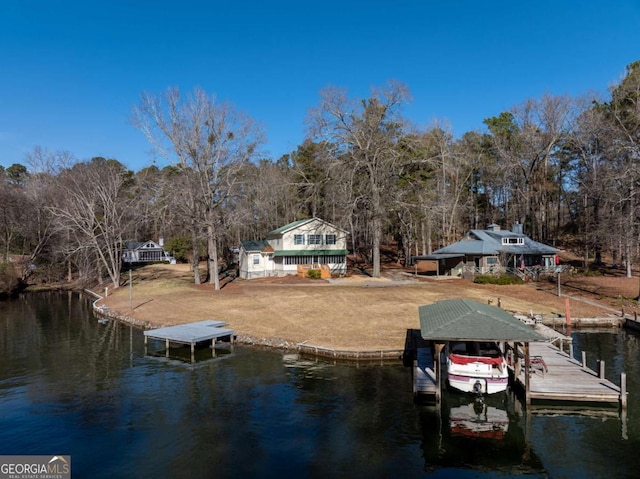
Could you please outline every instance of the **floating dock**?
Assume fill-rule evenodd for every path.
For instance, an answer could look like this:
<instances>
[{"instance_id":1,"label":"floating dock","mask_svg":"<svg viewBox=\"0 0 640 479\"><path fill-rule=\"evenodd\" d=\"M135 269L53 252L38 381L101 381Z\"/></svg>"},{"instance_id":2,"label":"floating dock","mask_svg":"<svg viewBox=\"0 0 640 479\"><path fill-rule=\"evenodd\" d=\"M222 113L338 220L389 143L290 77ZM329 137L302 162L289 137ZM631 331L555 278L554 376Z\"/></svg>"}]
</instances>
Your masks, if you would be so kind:
<instances>
[{"instance_id":1,"label":"floating dock","mask_svg":"<svg viewBox=\"0 0 640 479\"><path fill-rule=\"evenodd\" d=\"M212 349L214 349L217 338L229 338L229 342L233 342L234 330L221 327L227 324L221 321L207 320L160 328L144 331L145 343L145 349L148 339L161 340L165 342L166 348L166 354L168 358L170 343L186 344L191 346L191 358L193 363L194 359L195 344L210 341Z\"/></svg>"}]
</instances>

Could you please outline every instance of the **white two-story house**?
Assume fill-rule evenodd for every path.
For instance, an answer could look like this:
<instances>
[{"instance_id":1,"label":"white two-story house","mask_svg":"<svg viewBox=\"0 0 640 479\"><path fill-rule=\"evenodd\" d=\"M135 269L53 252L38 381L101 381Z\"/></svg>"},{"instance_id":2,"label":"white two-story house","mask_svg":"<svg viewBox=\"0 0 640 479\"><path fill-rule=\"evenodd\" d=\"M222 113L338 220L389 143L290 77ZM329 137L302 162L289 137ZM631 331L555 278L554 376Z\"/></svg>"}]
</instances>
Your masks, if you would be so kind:
<instances>
[{"instance_id":1,"label":"white two-story house","mask_svg":"<svg viewBox=\"0 0 640 479\"><path fill-rule=\"evenodd\" d=\"M252 241L242 241L239 256L239 277L246 279L293 274L297 274L307 269L320 269L324 275L340 275L346 273L347 237L347 232L319 218L309 218L288 224L270 232L264 240Z\"/></svg>"}]
</instances>

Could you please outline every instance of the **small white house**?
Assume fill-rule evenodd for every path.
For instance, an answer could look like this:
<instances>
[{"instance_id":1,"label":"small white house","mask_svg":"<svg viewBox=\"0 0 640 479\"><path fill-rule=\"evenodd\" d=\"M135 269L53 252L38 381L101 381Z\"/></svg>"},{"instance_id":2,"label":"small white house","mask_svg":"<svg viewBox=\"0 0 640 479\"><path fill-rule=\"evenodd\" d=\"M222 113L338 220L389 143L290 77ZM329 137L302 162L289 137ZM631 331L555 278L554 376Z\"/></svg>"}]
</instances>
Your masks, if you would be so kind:
<instances>
[{"instance_id":1,"label":"small white house","mask_svg":"<svg viewBox=\"0 0 640 479\"><path fill-rule=\"evenodd\" d=\"M288 224L268 233L265 240L241 242L239 257L239 277L246 279L294 274L298 274L299 266L303 268L316 268L331 274L346 274L347 232L319 218L309 218Z\"/></svg>"},{"instance_id":2,"label":"small white house","mask_svg":"<svg viewBox=\"0 0 640 479\"><path fill-rule=\"evenodd\" d=\"M168 262L175 265L176 261L171 255L164 251L163 246L153 241L139 242L130 241L125 242L122 259L124 263L164 262Z\"/></svg>"}]
</instances>

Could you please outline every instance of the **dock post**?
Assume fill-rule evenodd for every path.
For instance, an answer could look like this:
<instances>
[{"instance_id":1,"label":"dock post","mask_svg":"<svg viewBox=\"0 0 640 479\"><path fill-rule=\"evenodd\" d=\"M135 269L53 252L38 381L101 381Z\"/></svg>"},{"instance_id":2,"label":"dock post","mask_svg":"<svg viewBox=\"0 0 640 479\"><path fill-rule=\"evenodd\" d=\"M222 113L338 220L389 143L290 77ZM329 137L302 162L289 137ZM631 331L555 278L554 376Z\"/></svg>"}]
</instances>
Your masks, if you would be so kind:
<instances>
[{"instance_id":1,"label":"dock post","mask_svg":"<svg viewBox=\"0 0 640 479\"><path fill-rule=\"evenodd\" d=\"M585 368L586 368L586 352L584 351L582 351L582 367Z\"/></svg>"},{"instance_id":2,"label":"dock post","mask_svg":"<svg viewBox=\"0 0 640 479\"><path fill-rule=\"evenodd\" d=\"M414 398L417 398L418 393L417 389L417 385L416 368L418 367L418 363L417 359L413 359L412 376L412 386Z\"/></svg>"},{"instance_id":3,"label":"dock post","mask_svg":"<svg viewBox=\"0 0 640 479\"><path fill-rule=\"evenodd\" d=\"M435 356L436 368L435 372L436 376L436 402L440 405L442 394L442 379L441 368L442 370L441 363L441 354L444 347L444 343L436 343L435 352Z\"/></svg>"},{"instance_id":4,"label":"dock post","mask_svg":"<svg viewBox=\"0 0 640 479\"><path fill-rule=\"evenodd\" d=\"M605 377L605 361L603 360L599 360L599 376L597 376L601 379L604 379Z\"/></svg>"},{"instance_id":5,"label":"dock post","mask_svg":"<svg viewBox=\"0 0 640 479\"><path fill-rule=\"evenodd\" d=\"M626 377L626 373L622 372L624 373L621 373L621 387L620 398L621 408L626 411L627 405L627 396Z\"/></svg>"},{"instance_id":6,"label":"dock post","mask_svg":"<svg viewBox=\"0 0 640 479\"><path fill-rule=\"evenodd\" d=\"M527 407L528 411L531 404L530 389L530 358L529 343L525 341L524 345L525 375L525 403Z\"/></svg>"},{"instance_id":7,"label":"dock post","mask_svg":"<svg viewBox=\"0 0 640 479\"><path fill-rule=\"evenodd\" d=\"M195 343L193 342L191 342L191 361L193 364L195 357L194 358L195 347Z\"/></svg>"}]
</instances>

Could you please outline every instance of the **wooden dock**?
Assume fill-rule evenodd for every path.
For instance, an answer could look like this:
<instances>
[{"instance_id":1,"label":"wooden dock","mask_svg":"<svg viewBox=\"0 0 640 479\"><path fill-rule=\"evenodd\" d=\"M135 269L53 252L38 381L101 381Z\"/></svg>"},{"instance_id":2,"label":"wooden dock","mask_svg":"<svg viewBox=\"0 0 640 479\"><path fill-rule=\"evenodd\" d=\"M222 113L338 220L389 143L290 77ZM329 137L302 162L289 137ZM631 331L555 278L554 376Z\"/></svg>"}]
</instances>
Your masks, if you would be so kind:
<instances>
[{"instance_id":1,"label":"wooden dock","mask_svg":"<svg viewBox=\"0 0 640 479\"><path fill-rule=\"evenodd\" d=\"M542 358L535 363L535 367L530 367L529 380L529 392L528 403L535 400L566 401L576 403L619 403L622 407L626 407L626 380L623 374L621 381L622 387L618 386L604 377L604 372L599 374L587 368L581 363L548 342L533 342L529 344L530 356ZM514 380L524 388L526 378L523 366L519 374Z\"/></svg>"},{"instance_id":2,"label":"wooden dock","mask_svg":"<svg viewBox=\"0 0 640 479\"><path fill-rule=\"evenodd\" d=\"M533 342L528 345L532 364L529 377L529 397L527 402L531 404L535 401L550 401L573 405L589 403L610 404L619 404L624 410L627 401L626 378L622 376L621 387L604 378L604 370L598 373L588 368L550 342ZM412 369L413 395L436 399L438 387L431 347L422 344L416 346ZM525 391L525 382L524 367L520 367L520 374L514 378L515 384Z\"/></svg>"},{"instance_id":3,"label":"wooden dock","mask_svg":"<svg viewBox=\"0 0 640 479\"><path fill-rule=\"evenodd\" d=\"M166 355L168 358L170 344L173 343L190 345L191 349L191 360L194 361L195 344L211 341L211 348L215 349L216 339L221 338L228 337L232 343L235 330L221 327L227 325L223 321L205 320L200 322L189 323L144 331L145 345L145 350L149 339L161 340L165 342L166 348Z\"/></svg>"},{"instance_id":4,"label":"wooden dock","mask_svg":"<svg viewBox=\"0 0 640 479\"><path fill-rule=\"evenodd\" d=\"M413 367L413 390L414 396L424 395L436 397L437 389L436 376L433 369L434 363L430 347L420 347L416 349L416 356Z\"/></svg>"}]
</instances>

